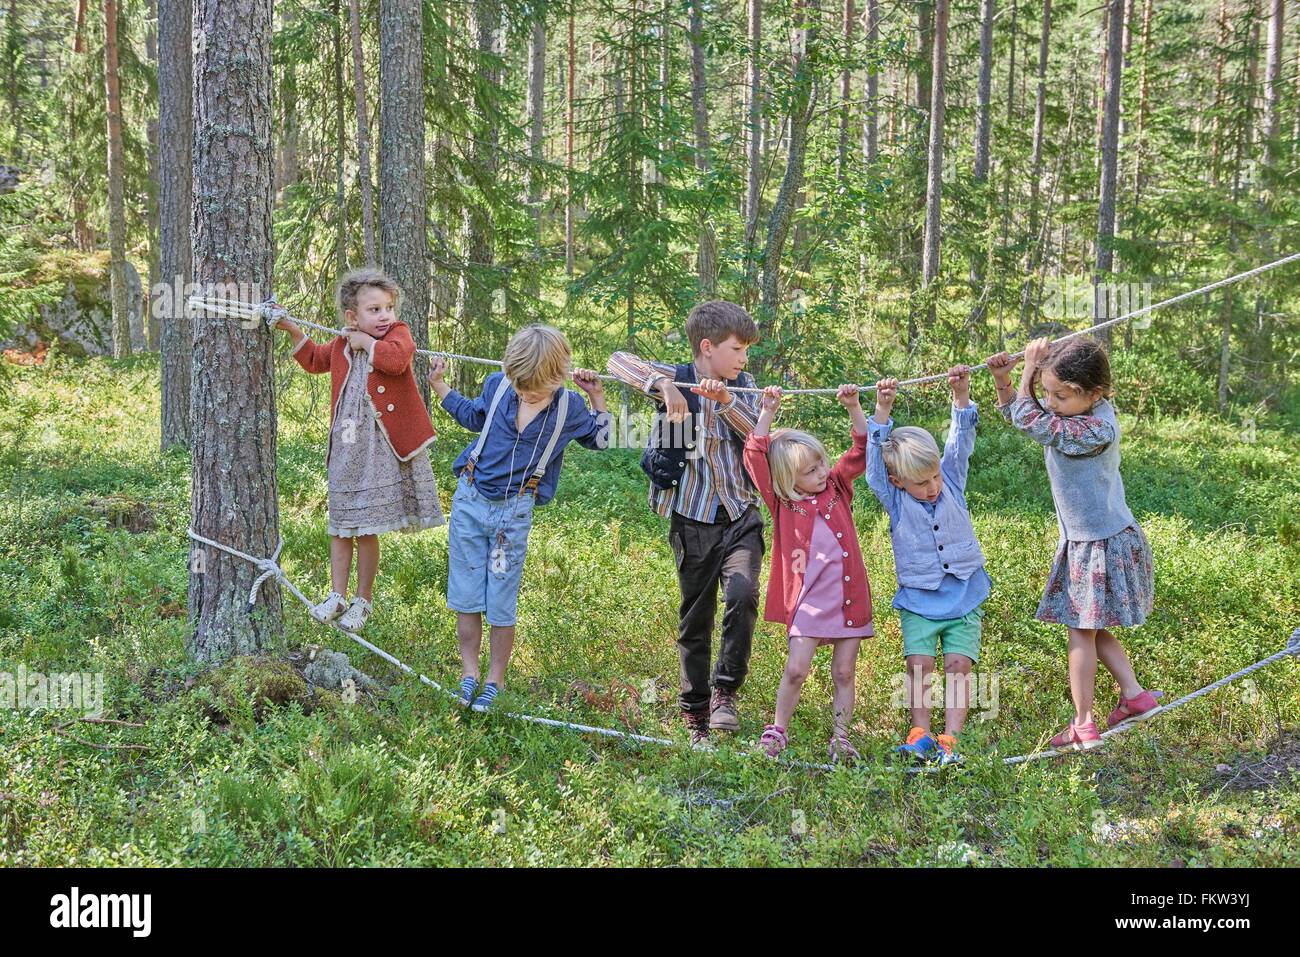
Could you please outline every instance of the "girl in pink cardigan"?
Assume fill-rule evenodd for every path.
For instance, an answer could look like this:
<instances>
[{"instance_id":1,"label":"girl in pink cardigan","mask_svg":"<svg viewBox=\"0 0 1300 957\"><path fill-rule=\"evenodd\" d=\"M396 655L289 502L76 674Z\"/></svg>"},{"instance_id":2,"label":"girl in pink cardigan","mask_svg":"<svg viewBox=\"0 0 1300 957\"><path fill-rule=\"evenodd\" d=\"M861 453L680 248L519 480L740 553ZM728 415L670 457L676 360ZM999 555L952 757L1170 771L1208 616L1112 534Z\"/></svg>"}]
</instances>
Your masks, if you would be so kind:
<instances>
[{"instance_id":1,"label":"girl in pink cardigan","mask_svg":"<svg viewBox=\"0 0 1300 957\"><path fill-rule=\"evenodd\" d=\"M851 512L854 479L864 474L868 423L860 404L858 385L840 385L837 396L852 421L852 447L831 466L822 443L809 433L785 429L769 435L769 428L782 399L780 387L765 388L760 417L744 448L744 464L772 515L774 532L765 620L781 622L788 629L789 654L777 696L774 724L767 725L760 739L760 748L774 758L789 744L786 728L796 707L816 649L821 644L832 644L834 728L829 747L831 761L852 760L860 756L846 735L855 702L855 671L861 638L872 636L870 588Z\"/></svg>"}]
</instances>

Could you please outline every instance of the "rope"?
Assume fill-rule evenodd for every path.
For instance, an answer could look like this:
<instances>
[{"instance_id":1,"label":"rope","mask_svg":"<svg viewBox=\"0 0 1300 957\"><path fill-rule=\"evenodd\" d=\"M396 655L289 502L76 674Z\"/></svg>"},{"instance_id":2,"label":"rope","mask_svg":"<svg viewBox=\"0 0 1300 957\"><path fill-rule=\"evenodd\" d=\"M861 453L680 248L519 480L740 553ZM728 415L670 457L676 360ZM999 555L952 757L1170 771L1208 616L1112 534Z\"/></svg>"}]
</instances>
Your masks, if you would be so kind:
<instances>
[{"instance_id":1,"label":"rope","mask_svg":"<svg viewBox=\"0 0 1300 957\"><path fill-rule=\"evenodd\" d=\"M191 296L188 301L190 306L230 318L248 319L256 317L265 321L269 327L281 319L289 319L298 325L336 335L345 335L347 331L291 317L285 308L271 299L256 305L212 297ZM1290 263L1300 260L1300 251L1271 262L1217 281L1053 340L1057 343L1099 331L1247 279ZM417 349L417 354L440 357L501 368L502 361L441 351ZM944 372L898 381L898 387L921 385L946 380L948 374ZM806 388L802 389L783 389L783 395L835 395L838 388ZM762 387L730 387L729 392L762 394ZM604 381L626 384L615 376L601 374L597 377ZM875 384L860 386L859 392L874 392ZM973 372L988 368L985 362L968 368ZM1012 354L1012 358L1022 358L1022 351Z\"/></svg>"},{"instance_id":2,"label":"rope","mask_svg":"<svg viewBox=\"0 0 1300 957\"><path fill-rule=\"evenodd\" d=\"M192 528L188 530L189 538L251 563L262 571L250 592L249 610L253 606L260 585L271 576L284 585L309 610L313 603L292 583L278 563L282 540L270 559L261 559L198 534ZM507 718L545 727L630 741L679 748L681 743L670 739L639 734L617 729L583 724L518 712L504 712ZM1300 655L1300 627L1296 627L1283 649L1258 662L1195 691L1164 707L1155 717L1161 716L1287 656ZM343 629L333 622L328 622L330 627L447 697L455 698L456 694L384 650L355 634ZM1067 752L1049 749L1002 759L1003 765L1013 765L1060 755ZM836 765L798 760L781 755L780 764L809 770L832 771ZM1102 738L1120 734L1137 726L1140 722L1128 722L1104 732ZM909 766L902 769L909 773L933 773L943 769L937 766ZM758 757L760 752L746 751L740 753Z\"/></svg>"}]
</instances>

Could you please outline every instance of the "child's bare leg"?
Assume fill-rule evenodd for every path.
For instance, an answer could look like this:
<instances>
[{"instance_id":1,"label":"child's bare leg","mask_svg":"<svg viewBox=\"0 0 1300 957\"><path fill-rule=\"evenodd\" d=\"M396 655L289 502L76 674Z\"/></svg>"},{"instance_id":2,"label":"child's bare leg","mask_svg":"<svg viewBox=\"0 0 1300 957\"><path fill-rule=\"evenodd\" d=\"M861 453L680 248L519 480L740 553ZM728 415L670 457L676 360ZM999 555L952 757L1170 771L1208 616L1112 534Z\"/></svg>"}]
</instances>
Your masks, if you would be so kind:
<instances>
[{"instance_id":1,"label":"child's bare leg","mask_svg":"<svg viewBox=\"0 0 1300 957\"><path fill-rule=\"evenodd\" d=\"M931 717L928 696L929 690L932 685L935 657L926 655L908 655L905 659L909 709L910 707L912 727L919 727L929 733Z\"/></svg>"},{"instance_id":2,"label":"child's bare leg","mask_svg":"<svg viewBox=\"0 0 1300 957\"><path fill-rule=\"evenodd\" d=\"M1094 721L1093 715L1097 659L1096 633L1094 629L1082 629L1070 627L1069 632L1068 659L1071 694L1076 711L1075 724L1085 724Z\"/></svg>"},{"instance_id":3,"label":"child's bare leg","mask_svg":"<svg viewBox=\"0 0 1300 957\"><path fill-rule=\"evenodd\" d=\"M1099 629L1096 633L1096 645L1098 657L1119 685L1121 695L1126 698L1134 698L1144 690L1137 680L1131 662L1118 639L1108 629Z\"/></svg>"},{"instance_id":4,"label":"child's bare leg","mask_svg":"<svg viewBox=\"0 0 1300 957\"><path fill-rule=\"evenodd\" d=\"M970 673L973 663L969 657L957 653L944 655L945 685L945 733L955 737L962 730L968 714L970 699Z\"/></svg>"},{"instance_id":5,"label":"child's bare leg","mask_svg":"<svg viewBox=\"0 0 1300 957\"><path fill-rule=\"evenodd\" d=\"M774 722L779 727L784 728L788 727L800 696L802 686L808 675L813 657L818 645L817 639L803 636L790 636L787 663L778 689Z\"/></svg>"},{"instance_id":6,"label":"child's bare leg","mask_svg":"<svg viewBox=\"0 0 1300 957\"><path fill-rule=\"evenodd\" d=\"M833 707L834 735L846 736L852 718L855 702L855 689L856 667L861 638L845 638L834 641L832 648Z\"/></svg>"},{"instance_id":7,"label":"child's bare leg","mask_svg":"<svg viewBox=\"0 0 1300 957\"><path fill-rule=\"evenodd\" d=\"M482 613L462 613L457 613L457 634L462 664L462 675L478 679L480 672L480 658L482 635Z\"/></svg>"},{"instance_id":8,"label":"child's bare leg","mask_svg":"<svg viewBox=\"0 0 1300 957\"><path fill-rule=\"evenodd\" d=\"M352 537L332 536L330 550L332 590L338 594L346 596L351 572L353 549L353 541Z\"/></svg>"},{"instance_id":9,"label":"child's bare leg","mask_svg":"<svg viewBox=\"0 0 1300 957\"><path fill-rule=\"evenodd\" d=\"M515 626L498 626L493 625L490 629L490 654L489 669L487 681L496 685L500 688L504 686L504 678L512 654L515 637Z\"/></svg>"},{"instance_id":10,"label":"child's bare leg","mask_svg":"<svg viewBox=\"0 0 1300 957\"><path fill-rule=\"evenodd\" d=\"M358 536L356 540L357 562L357 594L368 601L372 601L372 591L378 567L380 550L378 535Z\"/></svg>"}]
</instances>

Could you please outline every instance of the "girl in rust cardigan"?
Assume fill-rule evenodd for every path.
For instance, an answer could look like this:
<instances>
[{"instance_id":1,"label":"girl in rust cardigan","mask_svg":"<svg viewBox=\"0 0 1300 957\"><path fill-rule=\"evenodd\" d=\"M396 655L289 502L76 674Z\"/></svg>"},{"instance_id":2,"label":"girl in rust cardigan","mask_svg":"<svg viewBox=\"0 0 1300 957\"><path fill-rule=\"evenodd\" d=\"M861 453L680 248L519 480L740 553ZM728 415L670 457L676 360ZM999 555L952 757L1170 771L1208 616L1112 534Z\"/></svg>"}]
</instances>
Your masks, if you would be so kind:
<instances>
[{"instance_id":1,"label":"girl in rust cardigan","mask_svg":"<svg viewBox=\"0 0 1300 957\"><path fill-rule=\"evenodd\" d=\"M331 426L327 456L332 590L329 596L310 612L321 623L335 622L346 631L359 631L370 613L379 558L378 534L395 530L412 531L444 524L427 448L436 435L411 370L416 347L408 327L396 318L399 291L395 282L376 268L351 271L340 283L337 300L348 330L325 346L312 341L288 318L276 323L296 340L292 355L307 372L331 375ZM354 540L357 554L357 591L350 604L345 597L351 573Z\"/></svg>"},{"instance_id":2,"label":"girl in rust cardigan","mask_svg":"<svg viewBox=\"0 0 1300 957\"><path fill-rule=\"evenodd\" d=\"M861 638L872 636L870 588L851 512L854 479L864 474L868 425L860 403L858 385L840 385L837 398L850 414L852 445L832 466L820 441L805 432L784 429L769 435L770 426L781 401L781 389L773 386L764 390L761 415L743 450L745 466L773 517L773 548L764 619L783 623L789 634L789 655L777 695L775 721L764 728L759 747L774 758L788 745L787 729L818 645L833 644L832 660L834 725L829 750L832 761L857 759L858 753L846 736L855 701L855 671Z\"/></svg>"}]
</instances>

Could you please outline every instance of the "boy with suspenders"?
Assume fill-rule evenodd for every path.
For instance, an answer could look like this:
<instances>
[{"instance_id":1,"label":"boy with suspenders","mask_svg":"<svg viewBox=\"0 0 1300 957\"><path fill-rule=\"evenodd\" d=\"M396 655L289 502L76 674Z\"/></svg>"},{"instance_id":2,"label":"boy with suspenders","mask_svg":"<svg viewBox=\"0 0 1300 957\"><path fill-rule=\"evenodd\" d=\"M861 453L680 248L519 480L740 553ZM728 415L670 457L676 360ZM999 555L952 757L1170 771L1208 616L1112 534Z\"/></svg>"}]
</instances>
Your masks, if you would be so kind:
<instances>
[{"instance_id":1,"label":"boy with suspenders","mask_svg":"<svg viewBox=\"0 0 1300 957\"><path fill-rule=\"evenodd\" d=\"M453 497L449 533L448 609L458 612L457 630L464 675L457 695L461 704L479 712L488 711L501 688L513 648L518 594L534 508L549 501L555 493L565 445L573 440L590 449L608 448L610 423L601 380L591 370L577 369L571 374L576 384L590 397L593 411L588 410L581 394L563 388L572 352L563 334L550 326L534 325L520 330L511 338L503 358L503 372L489 374L479 398L467 399L444 382L445 359L432 358L428 379L444 410L480 437L460 454L452 469L460 479ZM480 684L480 655L484 614L490 627L490 661L486 683Z\"/></svg>"}]
</instances>

